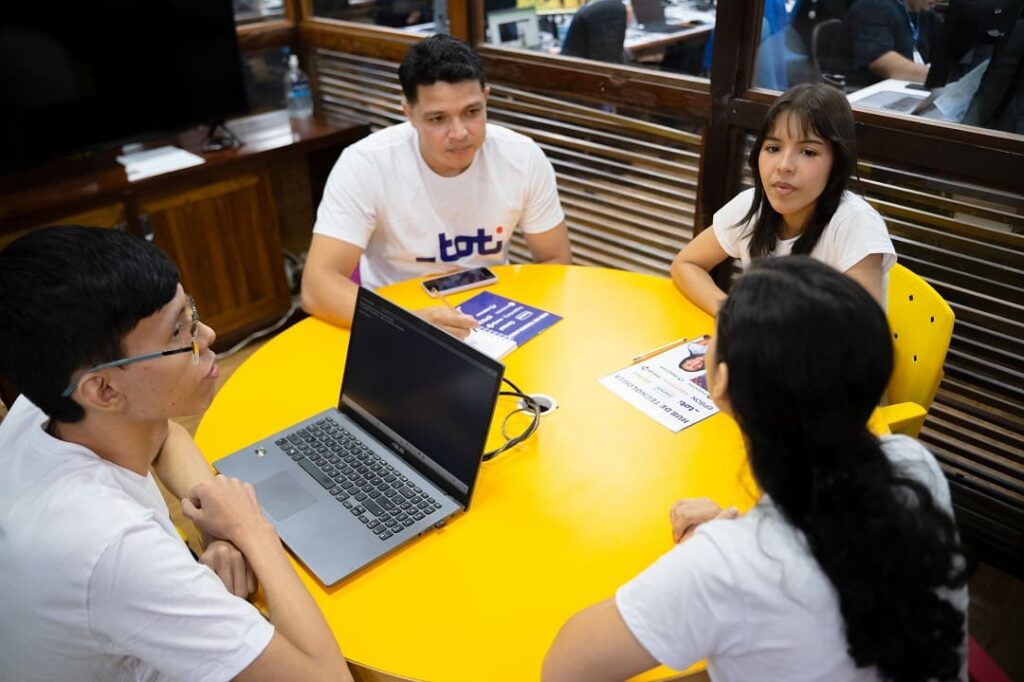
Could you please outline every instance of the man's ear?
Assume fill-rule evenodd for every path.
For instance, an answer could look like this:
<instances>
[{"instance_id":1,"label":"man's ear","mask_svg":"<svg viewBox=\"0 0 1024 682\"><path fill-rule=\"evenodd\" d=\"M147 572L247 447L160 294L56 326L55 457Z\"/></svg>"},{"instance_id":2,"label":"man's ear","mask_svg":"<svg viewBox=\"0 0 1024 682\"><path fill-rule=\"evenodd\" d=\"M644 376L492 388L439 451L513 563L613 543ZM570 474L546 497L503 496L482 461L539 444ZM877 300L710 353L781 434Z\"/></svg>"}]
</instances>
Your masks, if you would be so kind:
<instances>
[{"instance_id":1,"label":"man's ear","mask_svg":"<svg viewBox=\"0 0 1024 682\"><path fill-rule=\"evenodd\" d=\"M411 120L412 117L411 106L405 98L403 97L401 101L402 109L403 113L406 117L406 118Z\"/></svg>"},{"instance_id":2,"label":"man's ear","mask_svg":"<svg viewBox=\"0 0 1024 682\"><path fill-rule=\"evenodd\" d=\"M125 402L125 396L108 382L101 374L87 374L80 382L76 391L78 401L85 409L89 410L109 412L121 410Z\"/></svg>"},{"instance_id":3,"label":"man's ear","mask_svg":"<svg viewBox=\"0 0 1024 682\"><path fill-rule=\"evenodd\" d=\"M710 386L712 399L721 411L731 414L731 407L728 397L728 389L729 371L726 363L718 363L714 369L714 375Z\"/></svg>"},{"instance_id":4,"label":"man's ear","mask_svg":"<svg viewBox=\"0 0 1024 682\"><path fill-rule=\"evenodd\" d=\"M488 99L491 92L491 89L489 85L485 85L483 89L483 95L485 100L485 104Z\"/></svg>"}]
</instances>

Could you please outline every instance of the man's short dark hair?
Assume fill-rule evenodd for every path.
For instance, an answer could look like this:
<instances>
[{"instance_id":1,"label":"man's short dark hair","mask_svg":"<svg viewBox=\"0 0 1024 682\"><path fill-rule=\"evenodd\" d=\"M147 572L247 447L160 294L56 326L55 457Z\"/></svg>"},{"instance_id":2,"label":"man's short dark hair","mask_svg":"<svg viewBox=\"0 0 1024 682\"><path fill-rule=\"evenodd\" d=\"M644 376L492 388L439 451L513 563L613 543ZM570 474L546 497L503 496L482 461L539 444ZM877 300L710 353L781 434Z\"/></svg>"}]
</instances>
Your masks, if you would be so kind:
<instances>
[{"instance_id":1,"label":"man's short dark hair","mask_svg":"<svg viewBox=\"0 0 1024 682\"><path fill-rule=\"evenodd\" d=\"M60 226L37 230L11 243L0 255L0 372L51 418L64 422L76 422L84 417L84 409L71 399L60 396L75 372L100 363L124 357L123 339L138 323L171 301L176 294L179 274L175 265L154 244L118 230L69 226Z\"/></svg>"},{"instance_id":2,"label":"man's short dark hair","mask_svg":"<svg viewBox=\"0 0 1024 682\"><path fill-rule=\"evenodd\" d=\"M486 87L482 61L469 45L446 34L436 34L422 41L413 46L398 69L398 73L405 99L411 105L416 103L419 85L428 86L437 82L454 83L470 80L479 81L481 88Z\"/></svg>"}]
</instances>

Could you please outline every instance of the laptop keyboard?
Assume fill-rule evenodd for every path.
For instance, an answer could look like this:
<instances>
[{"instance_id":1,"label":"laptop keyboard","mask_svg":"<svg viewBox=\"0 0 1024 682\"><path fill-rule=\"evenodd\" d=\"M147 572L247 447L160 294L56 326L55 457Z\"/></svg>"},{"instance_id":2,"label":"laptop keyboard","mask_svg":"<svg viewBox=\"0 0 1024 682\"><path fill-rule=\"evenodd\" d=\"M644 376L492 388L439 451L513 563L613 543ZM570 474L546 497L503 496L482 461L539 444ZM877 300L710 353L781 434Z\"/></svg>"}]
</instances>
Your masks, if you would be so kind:
<instances>
[{"instance_id":1,"label":"laptop keyboard","mask_svg":"<svg viewBox=\"0 0 1024 682\"><path fill-rule=\"evenodd\" d=\"M274 442L383 542L442 506L411 480L374 453L347 430L327 417Z\"/></svg>"}]
</instances>

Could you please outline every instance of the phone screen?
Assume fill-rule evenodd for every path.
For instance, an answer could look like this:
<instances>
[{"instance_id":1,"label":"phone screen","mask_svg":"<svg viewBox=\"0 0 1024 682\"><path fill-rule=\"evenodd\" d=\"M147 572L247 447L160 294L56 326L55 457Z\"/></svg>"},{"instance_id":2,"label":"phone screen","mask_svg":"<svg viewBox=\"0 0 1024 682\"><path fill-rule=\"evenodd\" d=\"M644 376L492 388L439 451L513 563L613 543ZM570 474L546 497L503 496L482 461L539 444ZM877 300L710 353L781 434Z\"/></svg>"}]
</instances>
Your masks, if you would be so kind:
<instances>
[{"instance_id":1,"label":"phone screen","mask_svg":"<svg viewBox=\"0 0 1024 682\"><path fill-rule=\"evenodd\" d=\"M422 286L431 291L439 291L443 293L450 290L467 286L495 279L495 275L491 271L486 268L474 268L424 282Z\"/></svg>"}]
</instances>

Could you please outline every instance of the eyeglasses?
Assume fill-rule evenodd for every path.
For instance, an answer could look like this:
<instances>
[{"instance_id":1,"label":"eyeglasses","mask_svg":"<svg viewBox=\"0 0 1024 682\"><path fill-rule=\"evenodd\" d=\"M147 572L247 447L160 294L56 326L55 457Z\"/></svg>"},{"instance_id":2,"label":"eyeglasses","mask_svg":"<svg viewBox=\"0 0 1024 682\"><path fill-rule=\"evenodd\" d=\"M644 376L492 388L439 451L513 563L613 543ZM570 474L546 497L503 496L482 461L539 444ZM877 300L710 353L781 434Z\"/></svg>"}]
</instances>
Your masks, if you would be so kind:
<instances>
[{"instance_id":1,"label":"eyeglasses","mask_svg":"<svg viewBox=\"0 0 1024 682\"><path fill-rule=\"evenodd\" d=\"M192 365L198 365L200 357L200 352L197 338L199 321L199 315L194 301L191 296L187 296L187 302L191 309L191 341L190 345L171 350L149 353L120 359L96 365L86 370L65 389L61 395L67 399L76 389L82 377L89 373L105 369L125 366L134 363L156 358L190 352L192 353Z\"/></svg>"}]
</instances>

